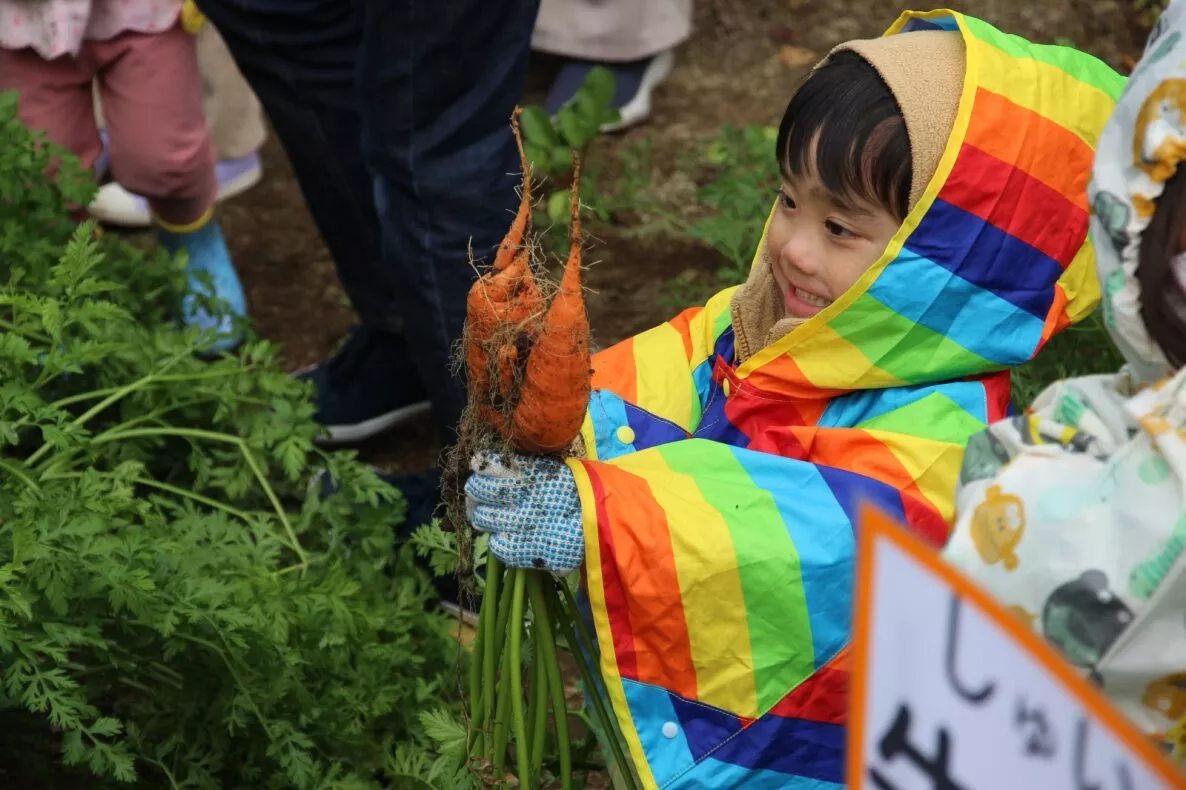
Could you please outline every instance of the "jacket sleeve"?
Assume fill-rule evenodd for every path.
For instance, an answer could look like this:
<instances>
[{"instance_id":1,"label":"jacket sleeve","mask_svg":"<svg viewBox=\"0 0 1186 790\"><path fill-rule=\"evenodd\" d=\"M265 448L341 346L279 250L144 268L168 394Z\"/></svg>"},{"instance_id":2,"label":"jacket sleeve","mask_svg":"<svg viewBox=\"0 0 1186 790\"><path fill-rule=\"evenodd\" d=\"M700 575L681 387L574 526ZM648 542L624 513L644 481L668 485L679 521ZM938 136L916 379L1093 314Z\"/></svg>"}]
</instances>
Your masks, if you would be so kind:
<instances>
[{"instance_id":1,"label":"jacket sleeve","mask_svg":"<svg viewBox=\"0 0 1186 790\"><path fill-rule=\"evenodd\" d=\"M571 461L581 494L586 538L586 581L606 688L646 786L736 786L740 770L808 771L819 781L842 783L846 672L835 668L849 638L854 554L853 524L860 500L871 500L902 517L904 496L893 487L860 474L702 439L688 439L642 450L607 461Z\"/></svg>"},{"instance_id":2,"label":"jacket sleeve","mask_svg":"<svg viewBox=\"0 0 1186 790\"><path fill-rule=\"evenodd\" d=\"M705 306L688 309L670 321L625 340L596 354L592 359L593 375L591 401L582 434L586 458L606 460L643 448L687 438L699 424L711 381L711 361L722 336L730 327L730 302L734 289L727 289L713 297Z\"/></svg>"}]
</instances>

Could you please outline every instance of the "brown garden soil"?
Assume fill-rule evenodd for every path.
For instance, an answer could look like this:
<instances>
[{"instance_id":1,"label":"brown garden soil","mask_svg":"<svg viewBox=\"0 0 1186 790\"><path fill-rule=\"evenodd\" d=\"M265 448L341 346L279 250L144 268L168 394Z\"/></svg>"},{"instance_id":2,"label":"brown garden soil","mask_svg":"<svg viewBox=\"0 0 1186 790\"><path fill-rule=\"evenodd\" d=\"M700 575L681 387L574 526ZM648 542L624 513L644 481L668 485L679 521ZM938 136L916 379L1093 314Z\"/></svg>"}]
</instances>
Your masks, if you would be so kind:
<instances>
[{"instance_id":1,"label":"brown garden soil","mask_svg":"<svg viewBox=\"0 0 1186 790\"><path fill-rule=\"evenodd\" d=\"M652 119L641 127L597 141L592 155L603 165L602 189L612 189L616 161L620 153L646 139L652 148L651 188L694 197L694 186L676 163L704 147L722 124L776 124L790 94L810 64L842 40L879 35L903 7L932 8L945 5L922 3L912 6L878 0L696 0L694 37L678 49L676 70L655 93ZM279 143L272 137L263 151L265 178L258 187L222 205L221 214L232 251L246 285L253 319L263 337L282 343L286 362L293 370L328 356L354 320L329 256L308 213ZM666 231L649 231L627 213L592 227L586 259L595 263L588 275L590 320L598 343L603 346L658 323L672 312L660 302L671 279L708 282L723 261L713 249ZM1144 33L1135 19L1131 0L1063 0L1051 3L1028 0L969 0L957 8L1036 41L1072 43L1125 71L1142 46ZM360 448L363 456L387 468L399 470L427 466L439 452L427 422L391 434ZM555 64L542 56L533 60L523 100L540 102Z\"/></svg>"}]
</instances>

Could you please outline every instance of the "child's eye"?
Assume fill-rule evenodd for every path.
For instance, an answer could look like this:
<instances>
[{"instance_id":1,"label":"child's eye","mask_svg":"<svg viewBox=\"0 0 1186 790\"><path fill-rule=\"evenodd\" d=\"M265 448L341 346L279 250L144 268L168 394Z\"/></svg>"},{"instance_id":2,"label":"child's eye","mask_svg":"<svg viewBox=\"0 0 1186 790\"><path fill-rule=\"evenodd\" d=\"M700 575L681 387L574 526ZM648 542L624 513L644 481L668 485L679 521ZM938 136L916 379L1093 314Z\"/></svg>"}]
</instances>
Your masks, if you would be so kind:
<instances>
[{"instance_id":1,"label":"child's eye","mask_svg":"<svg viewBox=\"0 0 1186 790\"><path fill-rule=\"evenodd\" d=\"M782 206L788 210L792 210L796 208L796 205L794 201L789 195L781 191L779 193L779 200Z\"/></svg>"},{"instance_id":2,"label":"child's eye","mask_svg":"<svg viewBox=\"0 0 1186 790\"><path fill-rule=\"evenodd\" d=\"M852 231L833 221L827 220L825 223L825 227L830 234L841 239L846 239L855 237L855 235Z\"/></svg>"}]
</instances>

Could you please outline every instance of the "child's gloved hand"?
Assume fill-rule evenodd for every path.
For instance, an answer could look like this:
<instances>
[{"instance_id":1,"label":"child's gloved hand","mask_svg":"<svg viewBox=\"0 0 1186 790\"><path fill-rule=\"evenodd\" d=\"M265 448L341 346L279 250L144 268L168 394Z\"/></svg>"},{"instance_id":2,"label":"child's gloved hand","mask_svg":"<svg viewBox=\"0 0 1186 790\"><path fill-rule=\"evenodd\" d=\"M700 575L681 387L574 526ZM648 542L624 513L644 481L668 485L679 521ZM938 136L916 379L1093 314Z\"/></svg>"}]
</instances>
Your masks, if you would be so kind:
<instances>
[{"instance_id":1,"label":"child's gloved hand","mask_svg":"<svg viewBox=\"0 0 1186 790\"><path fill-rule=\"evenodd\" d=\"M195 36L197 35L205 21L205 17L195 4L193 0L184 0L181 10L180 17L180 22L183 29L188 33Z\"/></svg>"},{"instance_id":2,"label":"child's gloved hand","mask_svg":"<svg viewBox=\"0 0 1186 790\"><path fill-rule=\"evenodd\" d=\"M571 471L563 462L550 458L513 454L505 456L483 452L475 455L471 461L472 475L466 485L468 519L475 528L490 534L489 549L509 567L544 568L561 575L577 569L583 561L584 545L581 507L574 477Z\"/></svg>"}]
</instances>

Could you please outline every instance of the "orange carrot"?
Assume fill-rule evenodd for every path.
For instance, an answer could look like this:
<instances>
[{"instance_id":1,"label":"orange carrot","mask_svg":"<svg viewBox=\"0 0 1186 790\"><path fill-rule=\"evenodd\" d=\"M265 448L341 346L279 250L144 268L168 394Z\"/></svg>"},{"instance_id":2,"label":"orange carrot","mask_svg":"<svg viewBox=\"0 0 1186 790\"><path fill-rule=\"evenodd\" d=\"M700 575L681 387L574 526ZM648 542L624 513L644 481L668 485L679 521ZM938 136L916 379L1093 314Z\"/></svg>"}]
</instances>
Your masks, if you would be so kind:
<instances>
[{"instance_id":1,"label":"orange carrot","mask_svg":"<svg viewBox=\"0 0 1186 790\"><path fill-rule=\"evenodd\" d=\"M550 453L566 450L578 434L588 404L590 385L589 330L581 286L579 163L574 164L570 250L558 292L544 313L543 298L532 273L530 240L531 214L531 169L525 155L516 112L511 122L521 157L523 180L519 210L497 253L494 266L473 284L467 299L467 332L466 363L472 400L478 406L478 417L493 426L520 451Z\"/></svg>"},{"instance_id":2,"label":"orange carrot","mask_svg":"<svg viewBox=\"0 0 1186 790\"><path fill-rule=\"evenodd\" d=\"M512 261L510 265L497 272L490 272L482 278L482 289L484 297L499 310L505 307L509 311L501 320L511 320L510 314L517 315L519 320L528 315L526 311L533 307L537 309L542 305L541 298L532 273L530 261L530 251L524 248ZM521 307L517 303L525 299L529 301L535 299L535 304Z\"/></svg>"},{"instance_id":3,"label":"orange carrot","mask_svg":"<svg viewBox=\"0 0 1186 790\"><path fill-rule=\"evenodd\" d=\"M490 342L497 325L493 312L482 288L482 277L471 288L467 298L467 335L465 353L466 371L470 390L480 399L485 399L489 388L489 376L486 347Z\"/></svg>"},{"instance_id":4,"label":"orange carrot","mask_svg":"<svg viewBox=\"0 0 1186 790\"><path fill-rule=\"evenodd\" d=\"M542 317L544 301L532 275L530 265L527 261L529 254L525 249L507 271L518 266L521 258L523 273L519 280L515 292L507 302L499 317L506 328L503 347L500 351L498 369L497 394L503 399L510 398L517 372L520 344L530 347L536 336Z\"/></svg>"},{"instance_id":5,"label":"orange carrot","mask_svg":"<svg viewBox=\"0 0 1186 790\"><path fill-rule=\"evenodd\" d=\"M512 130L515 137L520 157L523 176L522 181L519 207L510 229L500 244L493 267L496 272L505 269L512 261L513 256L519 251L530 231L531 217L531 168L526 156L518 119L522 113L522 108L516 108L512 117Z\"/></svg>"},{"instance_id":6,"label":"orange carrot","mask_svg":"<svg viewBox=\"0 0 1186 790\"><path fill-rule=\"evenodd\" d=\"M501 324L526 322L542 310L542 299L531 272L530 251L527 240L531 216L531 167L526 157L518 122L521 111L517 108L512 118L512 128L519 149L522 171L522 183L519 209L510 229L500 245L492 271L485 273L473 284L467 297L468 343L466 350L466 366L471 390L477 394L479 403L488 402L489 378L488 348ZM500 358L500 395L507 398L514 369L506 368Z\"/></svg>"},{"instance_id":7,"label":"orange carrot","mask_svg":"<svg viewBox=\"0 0 1186 790\"><path fill-rule=\"evenodd\" d=\"M514 348L520 335L525 335L528 344L533 340L543 311L543 299L531 271L528 250L524 249L509 266L500 272L484 275L471 289L467 302L469 340L466 351L468 375L474 392L482 394L482 404L490 400L485 396L490 384L488 355L492 342L506 343ZM514 353L498 350L497 395L504 400L510 397L516 375L518 355L515 347Z\"/></svg>"},{"instance_id":8,"label":"orange carrot","mask_svg":"<svg viewBox=\"0 0 1186 790\"><path fill-rule=\"evenodd\" d=\"M538 335L528 357L508 437L519 450L538 453L557 453L567 449L578 435L588 407L590 388L589 326L581 288L581 270L579 182L579 162L574 169L572 189L570 250L558 291L541 322Z\"/></svg>"}]
</instances>

